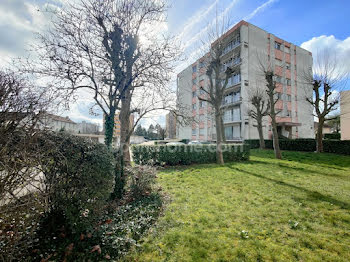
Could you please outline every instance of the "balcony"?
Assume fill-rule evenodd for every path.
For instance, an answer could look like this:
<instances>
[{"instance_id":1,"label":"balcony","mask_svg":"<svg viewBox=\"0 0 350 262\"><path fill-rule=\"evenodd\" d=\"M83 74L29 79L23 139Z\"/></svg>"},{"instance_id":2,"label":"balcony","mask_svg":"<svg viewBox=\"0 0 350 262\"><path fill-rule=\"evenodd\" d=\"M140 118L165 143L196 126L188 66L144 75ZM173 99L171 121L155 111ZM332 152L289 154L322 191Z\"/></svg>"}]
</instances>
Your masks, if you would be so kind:
<instances>
[{"instance_id":1,"label":"balcony","mask_svg":"<svg viewBox=\"0 0 350 262\"><path fill-rule=\"evenodd\" d=\"M233 41L228 44L224 49L221 56L224 56L225 55L239 46L240 46L241 43L239 38L238 40L233 42Z\"/></svg>"},{"instance_id":2,"label":"balcony","mask_svg":"<svg viewBox=\"0 0 350 262\"><path fill-rule=\"evenodd\" d=\"M223 120L224 124L237 123L241 122L240 116L227 116L225 117L224 115Z\"/></svg>"},{"instance_id":3,"label":"balcony","mask_svg":"<svg viewBox=\"0 0 350 262\"><path fill-rule=\"evenodd\" d=\"M231 106L239 104L242 102L242 97L240 96L238 97L233 97L232 99L232 97L222 101L222 107Z\"/></svg>"},{"instance_id":4,"label":"balcony","mask_svg":"<svg viewBox=\"0 0 350 262\"><path fill-rule=\"evenodd\" d=\"M237 66L241 64L242 60L239 56L238 58L236 58L232 60L231 60L228 62L223 64L221 68L221 72L225 72L226 71L228 67L233 67Z\"/></svg>"},{"instance_id":5,"label":"balcony","mask_svg":"<svg viewBox=\"0 0 350 262\"><path fill-rule=\"evenodd\" d=\"M241 75L239 74L235 75L234 75L229 78L228 81L226 88L230 88L236 85L239 85L241 82Z\"/></svg>"}]
</instances>

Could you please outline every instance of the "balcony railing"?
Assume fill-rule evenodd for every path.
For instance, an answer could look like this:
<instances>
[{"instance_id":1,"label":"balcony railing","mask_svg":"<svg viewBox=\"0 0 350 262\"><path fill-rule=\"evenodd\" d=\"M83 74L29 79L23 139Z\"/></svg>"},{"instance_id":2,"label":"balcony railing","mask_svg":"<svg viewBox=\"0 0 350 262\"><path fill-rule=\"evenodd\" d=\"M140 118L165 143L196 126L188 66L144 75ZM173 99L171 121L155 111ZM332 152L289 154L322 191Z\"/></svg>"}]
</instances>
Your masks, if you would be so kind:
<instances>
[{"instance_id":1,"label":"balcony railing","mask_svg":"<svg viewBox=\"0 0 350 262\"><path fill-rule=\"evenodd\" d=\"M233 97L232 99L232 97L228 99L222 101L222 104L223 106L237 104L235 103L240 103L242 101L242 97L240 96L238 97Z\"/></svg>"},{"instance_id":2,"label":"balcony railing","mask_svg":"<svg viewBox=\"0 0 350 262\"><path fill-rule=\"evenodd\" d=\"M233 60L222 65L221 70L223 72L225 72L229 66L230 67L236 66L240 64L242 60L239 56L238 58L236 58Z\"/></svg>"},{"instance_id":3,"label":"balcony railing","mask_svg":"<svg viewBox=\"0 0 350 262\"><path fill-rule=\"evenodd\" d=\"M241 82L241 75L239 74L232 76L228 79L228 82L226 88L228 88L238 84Z\"/></svg>"},{"instance_id":4,"label":"balcony railing","mask_svg":"<svg viewBox=\"0 0 350 262\"><path fill-rule=\"evenodd\" d=\"M224 55L228 53L235 48L241 44L240 39L238 39L238 40L234 42L230 42L224 49L222 53L222 55Z\"/></svg>"},{"instance_id":5,"label":"balcony railing","mask_svg":"<svg viewBox=\"0 0 350 262\"><path fill-rule=\"evenodd\" d=\"M242 140L241 136L228 135L228 137L226 134L226 140L233 141L238 141Z\"/></svg>"},{"instance_id":6,"label":"balcony railing","mask_svg":"<svg viewBox=\"0 0 350 262\"><path fill-rule=\"evenodd\" d=\"M242 121L241 120L239 116L229 116L225 117L224 115L223 120L224 124L238 122Z\"/></svg>"}]
</instances>

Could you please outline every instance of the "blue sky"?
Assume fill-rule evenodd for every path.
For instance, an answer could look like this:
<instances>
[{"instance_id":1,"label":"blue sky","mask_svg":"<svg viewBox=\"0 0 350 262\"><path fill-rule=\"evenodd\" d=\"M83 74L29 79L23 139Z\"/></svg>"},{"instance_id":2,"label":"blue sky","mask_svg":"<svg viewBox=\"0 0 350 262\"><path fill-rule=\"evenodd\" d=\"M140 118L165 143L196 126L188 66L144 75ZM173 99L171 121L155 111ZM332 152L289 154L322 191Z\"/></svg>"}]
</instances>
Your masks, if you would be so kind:
<instances>
[{"instance_id":1,"label":"blue sky","mask_svg":"<svg viewBox=\"0 0 350 262\"><path fill-rule=\"evenodd\" d=\"M285 40L301 46L314 53L326 47L336 52L338 59L344 62L344 67L350 72L350 31L349 20L350 0L303 0L177 0L169 0L171 7L168 12L167 33L178 36L186 47L185 51L189 58L183 65L187 65L193 62L191 55L197 48L208 24L215 21L216 14L224 14L233 24L243 19ZM0 56L1 66L6 66L6 62L11 58L25 56L27 47L35 41L33 33L44 29L47 24L47 18L43 13L38 11L46 5L62 6L67 0L0 0ZM71 106L70 110L62 113L77 121L88 120L101 123L101 116L95 117L88 114L89 97L85 97ZM142 121L145 126L157 122L164 124L164 116L156 116Z\"/></svg>"}]
</instances>

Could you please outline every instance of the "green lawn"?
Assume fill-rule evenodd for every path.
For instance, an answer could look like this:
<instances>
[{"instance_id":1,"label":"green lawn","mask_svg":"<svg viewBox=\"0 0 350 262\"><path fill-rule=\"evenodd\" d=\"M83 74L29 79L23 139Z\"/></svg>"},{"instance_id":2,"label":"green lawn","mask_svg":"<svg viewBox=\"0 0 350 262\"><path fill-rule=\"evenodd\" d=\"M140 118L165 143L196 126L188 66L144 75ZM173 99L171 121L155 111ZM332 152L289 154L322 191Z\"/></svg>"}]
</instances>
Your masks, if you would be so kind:
<instances>
[{"instance_id":1,"label":"green lawn","mask_svg":"<svg viewBox=\"0 0 350 262\"><path fill-rule=\"evenodd\" d=\"M144 241L126 260L137 261L350 261L350 157L337 155L293 152L283 152L284 161L273 160L273 152L253 150L249 162L231 163L221 166L212 164L166 169L159 174L159 182L171 199L156 228L146 237Z\"/></svg>"}]
</instances>

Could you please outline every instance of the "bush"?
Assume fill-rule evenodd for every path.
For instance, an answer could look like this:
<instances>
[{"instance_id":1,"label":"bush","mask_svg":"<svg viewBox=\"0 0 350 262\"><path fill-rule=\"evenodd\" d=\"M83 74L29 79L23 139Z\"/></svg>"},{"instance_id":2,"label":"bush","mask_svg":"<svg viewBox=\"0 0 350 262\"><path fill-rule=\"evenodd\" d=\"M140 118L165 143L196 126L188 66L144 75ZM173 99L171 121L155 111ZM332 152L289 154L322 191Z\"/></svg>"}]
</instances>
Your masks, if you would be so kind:
<instances>
[{"instance_id":1,"label":"bush","mask_svg":"<svg viewBox=\"0 0 350 262\"><path fill-rule=\"evenodd\" d=\"M329 134L324 134L324 138L327 139L340 140L341 138L341 134L339 133L333 133Z\"/></svg>"},{"instance_id":2,"label":"bush","mask_svg":"<svg viewBox=\"0 0 350 262\"><path fill-rule=\"evenodd\" d=\"M150 196L142 198L129 204L118 207L116 211L110 213L110 219L108 216L105 224L101 225L99 232L100 232L102 241L101 250L101 257L105 257L108 256L114 259L116 259L126 255L130 248L137 246L138 242L142 237L156 221L160 214L162 209L163 199L157 194L152 193ZM101 261L101 259L91 260L94 261Z\"/></svg>"},{"instance_id":3,"label":"bush","mask_svg":"<svg viewBox=\"0 0 350 262\"><path fill-rule=\"evenodd\" d=\"M139 165L132 167L127 167L125 171L129 180L128 190L130 194L130 196L134 199L139 199L145 196L148 196L152 191L152 187L155 183L156 175L156 171L154 167L148 166L137 166Z\"/></svg>"},{"instance_id":4,"label":"bush","mask_svg":"<svg viewBox=\"0 0 350 262\"><path fill-rule=\"evenodd\" d=\"M323 142L324 152L340 154L346 155L350 155L350 140L342 140L344 141L338 140L324 140Z\"/></svg>"},{"instance_id":5,"label":"bush","mask_svg":"<svg viewBox=\"0 0 350 262\"><path fill-rule=\"evenodd\" d=\"M40 241L37 248L39 250L37 254L45 257L54 253L52 250L57 252L58 259L62 259L66 246L65 239L70 239L79 238L80 234L92 229L100 218L105 205L113 189L114 181L114 163L113 156L109 151L105 145L94 143L75 136L61 132L59 133L44 133L39 136L38 142L35 151L42 154L41 164L41 169L43 173L45 186L48 197L48 209L41 223L41 228L38 233Z\"/></svg>"},{"instance_id":6,"label":"bush","mask_svg":"<svg viewBox=\"0 0 350 262\"><path fill-rule=\"evenodd\" d=\"M155 146L149 145L141 145L133 146L132 149L133 159L136 164L166 165L188 165L194 163L212 163L216 162L216 145L211 144L211 145L156 145ZM225 144L223 147L223 156L225 161L232 161L247 160L249 157L249 145L241 145Z\"/></svg>"},{"instance_id":7,"label":"bush","mask_svg":"<svg viewBox=\"0 0 350 262\"><path fill-rule=\"evenodd\" d=\"M279 140L280 148L281 150L300 151L312 152L316 151L316 143L315 139L299 139L289 140L285 139L283 140ZM329 153L334 153L339 154L350 155L350 141L330 140L323 140L324 152ZM259 139L255 139L251 140L244 140L249 145L251 149L259 148ZM265 144L267 149L273 149L273 140L265 140Z\"/></svg>"}]
</instances>

